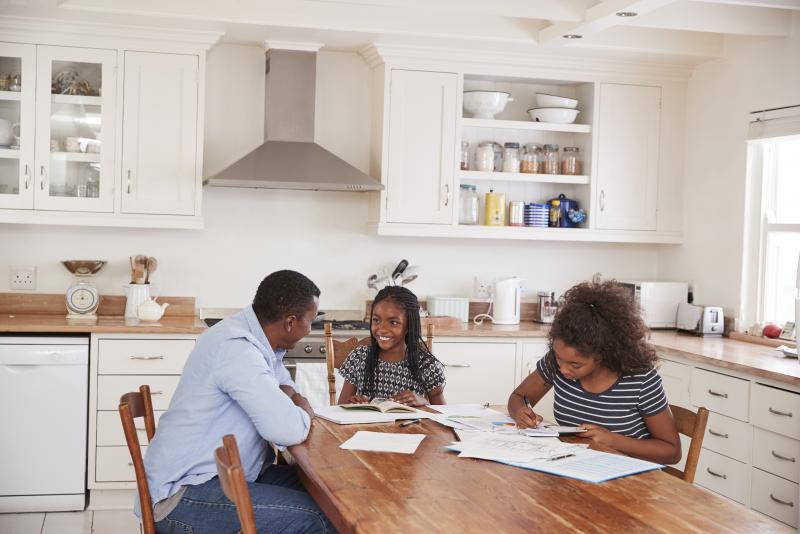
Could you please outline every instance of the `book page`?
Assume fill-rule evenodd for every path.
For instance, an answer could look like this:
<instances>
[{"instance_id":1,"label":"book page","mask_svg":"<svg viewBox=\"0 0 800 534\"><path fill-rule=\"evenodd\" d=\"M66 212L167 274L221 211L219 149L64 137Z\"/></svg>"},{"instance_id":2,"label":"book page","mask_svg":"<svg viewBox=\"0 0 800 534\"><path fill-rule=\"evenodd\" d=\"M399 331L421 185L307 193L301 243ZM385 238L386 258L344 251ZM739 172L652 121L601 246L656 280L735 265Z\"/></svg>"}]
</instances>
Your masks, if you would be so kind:
<instances>
[{"instance_id":1,"label":"book page","mask_svg":"<svg viewBox=\"0 0 800 534\"><path fill-rule=\"evenodd\" d=\"M354 436L340 445L342 449L369 451L378 452L392 452L410 454L414 453L425 436L424 434L389 433L383 432L358 431Z\"/></svg>"}]
</instances>

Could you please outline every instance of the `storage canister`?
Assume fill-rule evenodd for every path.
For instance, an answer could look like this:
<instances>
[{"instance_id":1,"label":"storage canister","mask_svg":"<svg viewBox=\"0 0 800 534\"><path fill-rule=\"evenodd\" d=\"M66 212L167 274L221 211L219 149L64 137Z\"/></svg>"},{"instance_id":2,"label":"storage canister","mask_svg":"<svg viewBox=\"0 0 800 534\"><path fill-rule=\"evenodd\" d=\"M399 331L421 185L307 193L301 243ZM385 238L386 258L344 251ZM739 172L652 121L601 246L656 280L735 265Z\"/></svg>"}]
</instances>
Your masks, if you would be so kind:
<instances>
[{"instance_id":1,"label":"storage canister","mask_svg":"<svg viewBox=\"0 0 800 534\"><path fill-rule=\"evenodd\" d=\"M564 147L561 162L561 175L582 175L582 161L579 148L577 147Z\"/></svg>"},{"instance_id":2,"label":"storage canister","mask_svg":"<svg viewBox=\"0 0 800 534\"><path fill-rule=\"evenodd\" d=\"M479 223L479 199L475 185L465 184L460 184L459 224L475 225Z\"/></svg>"},{"instance_id":3,"label":"storage canister","mask_svg":"<svg viewBox=\"0 0 800 534\"><path fill-rule=\"evenodd\" d=\"M494 164L495 158L494 143L489 141L479 144L476 150L475 163L475 167L477 171L490 172L494 171Z\"/></svg>"},{"instance_id":4,"label":"storage canister","mask_svg":"<svg viewBox=\"0 0 800 534\"><path fill-rule=\"evenodd\" d=\"M544 174L559 174L560 169L559 160L559 146L556 144L545 144L543 148L544 152L543 158L544 162Z\"/></svg>"},{"instance_id":5,"label":"storage canister","mask_svg":"<svg viewBox=\"0 0 800 534\"><path fill-rule=\"evenodd\" d=\"M469 142L465 141L461 141L461 153L460 166L460 170L469 170Z\"/></svg>"},{"instance_id":6,"label":"storage canister","mask_svg":"<svg viewBox=\"0 0 800 534\"><path fill-rule=\"evenodd\" d=\"M519 143L513 142L508 142L504 144L503 156L502 171L505 172L520 173L520 158Z\"/></svg>"},{"instance_id":7,"label":"storage canister","mask_svg":"<svg viewBox=\"0 0 800 534\"><path fill-rule=\"evenodd\" d=\"M548 202L550 206L549 213L549 227L559 227L561 222L561 208L559 199L553 199Z\"/></svg>"},{"instance_id":8,"label":"storage canister","mask_svg":"<svg viewBox=\"0 0 800 534\"><path fill-rule=\"evenodd\" d=\"M496 193L491 189L485 196L485 224L491 226L504 226L506 217L505 198L505 193Z\"/></svg>"},{"instance_id":9,"label":"storage canister","mask_svg":"<svg viewBox=\"0 0 800 534\"><path fill-rule=\"evenodd\" d=\"M532 143L525 145L523 155L521 156L520 167L520 173L541 173L541 161L542 157L541 148L537 145Z\"/></svg>"},{"instance_id":10,"label":"storage canister","mask_svg":"<svg viewBox=\"0 0 800 534\"><path fill-rule=\"evenodd\" d=\"M524 201L509 201L508 216L508 226L524 226Z\"/></svg>"}]
</instances>

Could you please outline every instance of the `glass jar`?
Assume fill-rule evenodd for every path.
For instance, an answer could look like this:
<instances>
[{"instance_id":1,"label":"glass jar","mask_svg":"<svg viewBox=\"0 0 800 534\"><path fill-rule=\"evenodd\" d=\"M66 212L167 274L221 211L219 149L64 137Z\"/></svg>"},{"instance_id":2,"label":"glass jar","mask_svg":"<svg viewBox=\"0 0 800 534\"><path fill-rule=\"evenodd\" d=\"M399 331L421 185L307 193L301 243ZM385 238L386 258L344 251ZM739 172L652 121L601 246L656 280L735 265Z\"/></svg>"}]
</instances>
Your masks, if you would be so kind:
<instances>
[{"instance_id":1,"label":"glass jar","mask_svg":"<svg viewBox=\"0 0 800 534\"><path fill-rule=\"evenodd\" d=\"M505 226L506 213L505 193L496 193L491 189L485 196L485 224L491 226Z\"/></svg>"},{"instance_id":2,"label":"glass jar","mask_svg":"<svg viewBox=\"0 0 800 534\"><path fill-rule=\"evenodd\" d=\"M524 226L524 201L510 201L508 207L508 226L517 226L519 227Z\"/></svg>"},{"instance_id":3,"label":"glass jar","mask_svg":"<svg viewBox=\"0 0 800 534\"><path fill-rule=\"evenodd\" d=\"M469 170L469 142L465 141L461 141L461 153L460 166L460 170Z\"/></svg>"},{"instance_id":4,"label":"glass jar","mask_svg":"<svg viewBox=\"0 0 800 534\"><path fill-rule=\"evenodd\" d=\"M460 184L459 224L472 225L478 224L479 220L479 199L475 185Z\"/></svg>"},{"instance_id":5,"label":"glass jar","mask_svg":"<svg viewBox=\"0 0 800 534\"><path fill-rule=\"evenodd\" d=\"M550 203L549 211L549 216L548 227L559 227L561 224L561 207L559 199L554 199L548 202Z\"/></svg>"},{"instance_id":6,"label":"glass jar","mask_svg":"<svg viewBox=\"0 0 800 534\"><path fill-rule=\"evenodd\" d=\"M494 172L502 172L503 156L503 146L495 141L493 144L494 154Z\"/></svg>"},{"instance_id":7,"label":"glass jar","mask_svg":"<svg viewBox=\"0 0 800 534\"><path fill-rule=\"evenodd\" d=\"M519 143L512 142L508 142L504 144L502 171L505 172L520 173L520 156Z\"/></svg>"},{"instance_id":8,"label":"glass jar","mask_svg":"<svg viewBox=\"0 0 800 534\"><path fill-rule=\"evenodd\" d=\"M495 157L494 146L495 143L488 141L479 144L476 150L475 163L475 168L477 171L488 172L494 171L494 161Z\"/></svg>"},{"instance_id":9,"label":"glass jar","mask_svg":"<svg viewBox=\"0 0 800 534\"><path fill-rule=\"evenodd\" d=\"M520 173L542 173L541 165L542 155L541 148L537 145L532 143L525 145L523 155L521 156L520 169Z\"/></svg>"},{"instance_id":10,"label":"glass jar","mask_svg":"<svg viewBox=\"0 0 800 534\"><path fill-rule=\"evenodd\" d=\"M582 161L579 148L577 147L564 147L561 162L561 175L582 175Z\"/></svg>"},{"instance_id":11,"label":"glass jar","mask_svg":"<svg viewBox=\"0 0 800 534\"><path fill-rule=\"evenodd\" d=\"M546 174L559 174L560 169L559 160L559 146L556 144L545 144L543 148L544 153L543 156L543 165L544 167L543 172Z\"/></svg>"}]
</instances>

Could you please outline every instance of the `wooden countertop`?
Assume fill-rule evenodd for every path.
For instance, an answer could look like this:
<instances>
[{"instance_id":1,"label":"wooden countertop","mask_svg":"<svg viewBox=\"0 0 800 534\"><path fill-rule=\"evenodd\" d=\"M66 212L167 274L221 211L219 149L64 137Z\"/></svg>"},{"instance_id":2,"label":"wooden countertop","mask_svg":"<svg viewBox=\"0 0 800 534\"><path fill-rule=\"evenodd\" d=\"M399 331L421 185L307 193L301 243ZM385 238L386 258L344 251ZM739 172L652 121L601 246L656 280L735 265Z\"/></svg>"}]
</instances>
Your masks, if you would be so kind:
<instances>
[{"instance_id":1,"label":"wooden countertop","mask_svg":"<svg viewBox=\"0 0 800 534\"><path fill-rule=\"evenodd\" d=\"M121 316L99 316L96 323L84 323L68 320L65 315L24 314L0 315L0 333L134 333L141 334L145 333L182 334L201 334L207 327L197 316L166 316L156 322L140 322L136 320L130 321Z\"/></svg>"},{"instance_id":2,"label":"wooden countertop","mask_svg":"<svg viewBox=\"0 0 800 534\"><path fill-rule=\"evenodd\" d=\"M462 323L458 326L453 327L447 326L436 327L434 333L435 337L506 337L510 338L519 337L546 337L549 330L549 324L543 324L530 321L523 321L516 325L495 325L488 320L477 326L471 321L467 323Z\"/></svg>"}]
</instances>

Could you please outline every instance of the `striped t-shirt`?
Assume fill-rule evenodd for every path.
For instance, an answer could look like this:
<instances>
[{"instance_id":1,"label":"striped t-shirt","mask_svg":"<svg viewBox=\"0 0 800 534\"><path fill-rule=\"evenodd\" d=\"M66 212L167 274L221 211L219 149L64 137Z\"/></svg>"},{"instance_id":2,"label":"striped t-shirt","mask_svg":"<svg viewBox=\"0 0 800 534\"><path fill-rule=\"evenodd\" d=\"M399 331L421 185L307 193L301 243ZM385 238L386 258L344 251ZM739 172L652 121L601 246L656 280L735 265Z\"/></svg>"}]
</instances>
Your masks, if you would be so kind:
<instances>
[{"instance_id":1,"label":"striped t-shirt","mask_svg":"<svg viewBox=\"0 0 800 534\"><path fill-rule=\"evenodd\" d=\"M583 423L595 424L617 433L639 439L650 437L643 417L657 414L668 405L661 378L655 369L642 374L620 376L610 388L601 393L592 393L585 390L578 380L567 380L546 356L538 361L537 370L547 384L552 385L555 391L554 414L558 424L566 426L576 426Z\"/></svg>"}]
</instances>

